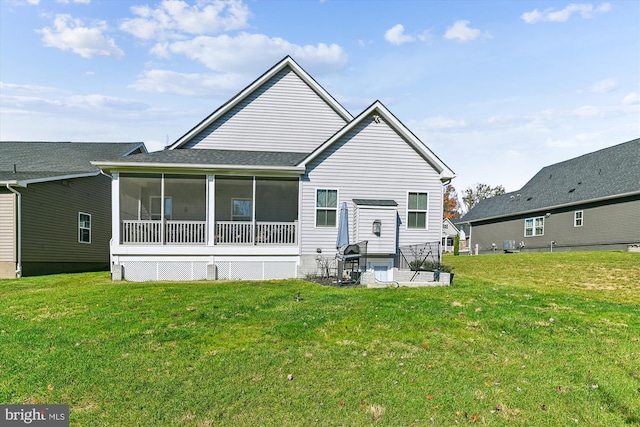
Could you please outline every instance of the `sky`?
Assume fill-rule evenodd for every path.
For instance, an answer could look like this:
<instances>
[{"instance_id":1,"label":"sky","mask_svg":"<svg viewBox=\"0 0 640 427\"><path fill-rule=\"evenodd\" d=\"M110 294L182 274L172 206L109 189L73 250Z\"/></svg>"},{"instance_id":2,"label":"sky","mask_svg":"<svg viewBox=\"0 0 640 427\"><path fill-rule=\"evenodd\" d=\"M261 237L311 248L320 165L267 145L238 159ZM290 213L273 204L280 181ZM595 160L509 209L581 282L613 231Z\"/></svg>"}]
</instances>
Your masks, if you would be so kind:
<instances>
[{"instance_id":1,"label":"sky","mask_svg":"<svg viewBox=\"0 0 640 427\"><path fill-rule=\"evenodd\" d=\"M633 0L594 2L581 1L397 0L200 0L0 0L0 141L142 141L150 151L160 150L180 137L288 54L354 116L378 99L458 175L452 183L459 194L478 183L503 186L508 191L516 191L545 166L640 137L640 2Z\"/></svg>"}]
</instances>

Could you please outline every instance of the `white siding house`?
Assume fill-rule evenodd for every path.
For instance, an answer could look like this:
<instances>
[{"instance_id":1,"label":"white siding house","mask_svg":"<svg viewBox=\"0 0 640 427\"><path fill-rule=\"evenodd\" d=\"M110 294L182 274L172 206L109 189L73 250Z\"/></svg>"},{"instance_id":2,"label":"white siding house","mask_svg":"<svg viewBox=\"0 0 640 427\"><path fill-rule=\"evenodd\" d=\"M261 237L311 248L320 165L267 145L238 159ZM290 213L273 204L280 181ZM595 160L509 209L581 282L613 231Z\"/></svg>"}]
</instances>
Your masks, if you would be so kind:
<instances>
[{"instance_id":1,"label":"white siding house","mask_svg":"<svg viewBox=\"0 0 640 427\"><path fill-rule=\"evenodd\" d=\"M347 202L350 243L366 242L367 268L382 280L392 280L399 263L399 247L441 241L442 185L454 177L454 173L383 105L377 101L356 117L352 116L294 61L287 56L263 75L162 152L143 154L116 161L93 162L113 177L113 237L111 250L113 278L132 280L263 279L301 277L316 274L321 262L335 260L342 252L336 245L341 204Z\"/></svg>"}]
</instances>

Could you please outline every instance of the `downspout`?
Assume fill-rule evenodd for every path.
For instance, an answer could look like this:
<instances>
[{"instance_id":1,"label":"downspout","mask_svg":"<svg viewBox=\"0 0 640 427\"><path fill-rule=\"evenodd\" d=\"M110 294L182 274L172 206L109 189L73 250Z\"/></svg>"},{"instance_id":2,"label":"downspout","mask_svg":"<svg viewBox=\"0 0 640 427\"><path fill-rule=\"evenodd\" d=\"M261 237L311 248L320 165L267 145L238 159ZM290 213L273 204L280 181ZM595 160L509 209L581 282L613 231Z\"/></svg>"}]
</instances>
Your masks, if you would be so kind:
<instances>
[{"instance_id":1,"label":"downspout","mask_svg":"<svg viewBox=\"0 0 640 427\"><path fill-rule=\"evenodd\" d=\"M11 192L17 195L17 245L16 249L17 255L17 267L15 272L17 277L19 278L22 276L21 255L21 193L11 187L8 182L5 187Z\"/></svg>"}]
</instances>

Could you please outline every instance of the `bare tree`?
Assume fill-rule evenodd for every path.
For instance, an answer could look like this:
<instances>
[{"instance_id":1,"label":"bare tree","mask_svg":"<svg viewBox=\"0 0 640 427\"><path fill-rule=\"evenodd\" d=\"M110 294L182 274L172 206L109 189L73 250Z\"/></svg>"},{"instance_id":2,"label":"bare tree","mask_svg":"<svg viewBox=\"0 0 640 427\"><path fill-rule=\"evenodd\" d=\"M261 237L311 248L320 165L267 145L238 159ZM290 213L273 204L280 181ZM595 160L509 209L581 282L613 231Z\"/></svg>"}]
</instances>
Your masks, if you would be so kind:
<instances>
[{"instance_id":1,"label":"bare tree","mask_svg":"<svg viewBox=\"0 0 640 427\"><path fill-rule=\"evenodd\" d=\"M464 190L464 194L462 198L464 204L467 212L470 210L482 200L499 195L504 194L506 191L502 185L498 185L494 187L487 184L479 183L475 185L475 188L470 187Z\"/></svg>"}]
</instances>

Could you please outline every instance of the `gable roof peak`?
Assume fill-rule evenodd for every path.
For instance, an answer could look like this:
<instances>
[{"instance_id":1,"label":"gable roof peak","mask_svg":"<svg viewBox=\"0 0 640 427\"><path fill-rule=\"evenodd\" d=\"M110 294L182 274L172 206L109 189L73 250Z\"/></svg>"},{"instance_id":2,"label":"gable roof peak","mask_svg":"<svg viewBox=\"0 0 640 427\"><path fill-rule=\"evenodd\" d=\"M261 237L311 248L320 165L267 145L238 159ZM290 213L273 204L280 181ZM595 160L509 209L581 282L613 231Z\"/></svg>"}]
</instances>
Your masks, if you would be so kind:
<instances>
[{"instance_id":1,"label":"gable roof peak","mask_svg":"<svg viewBox=\"0 0 640 427\"><path fill-rule=\"evenodd\" d=\"M266 84L284 69L288 67L293 72L303 81L323 100L346 122L352 121L353 116L307 72L289 55L287 55L263 74L225 103L168 147L171 150L181 148L208 126L217 120Z\"/></svg>"}]
</instances>

